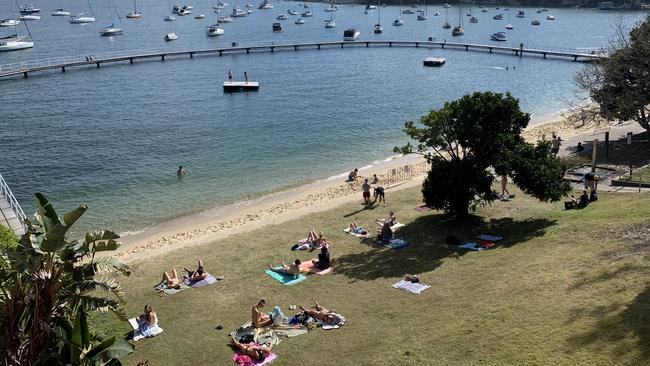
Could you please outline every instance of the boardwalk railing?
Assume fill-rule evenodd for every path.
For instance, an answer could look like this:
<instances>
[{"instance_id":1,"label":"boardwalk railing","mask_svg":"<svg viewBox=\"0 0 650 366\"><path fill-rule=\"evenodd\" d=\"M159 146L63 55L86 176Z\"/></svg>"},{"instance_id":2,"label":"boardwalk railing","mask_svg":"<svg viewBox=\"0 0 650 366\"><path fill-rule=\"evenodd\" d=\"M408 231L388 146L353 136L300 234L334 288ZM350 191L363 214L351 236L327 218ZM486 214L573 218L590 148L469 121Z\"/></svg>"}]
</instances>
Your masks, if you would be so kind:
<instances>
[{"instance_id":1,"label":"boardwalk railing","mask_svg":"<svg viewBox=\"0 0 650 366\"><path fill-rule=\"evenodd\" d=\"M0 207L0 213L3 217L2 218L7 224L17 235L22 235L25 231L25 226L24 222L26 217L21 207L1 174L0 176L0 198L4 198L8 204L9 207ZM18 227L14 224L11 223L11 216L7 216L6 210L10 210L14 214L17 219L20 226Z\"/></svg>"},{"instance_id":2,"label":"boardwalk railing","mask_svg":"<svg viewBox=\"0 0 650 366\"><path fill-rule=\"evenodd\" d=\"M70 56L29 61L0 65L0 78L23 74L26 78L28 73L42 71L60 69L65 72L67 67L86 66L94 66L99 67L103 64L121 62L133 63L137 60L164 59L171 57L203 55L222 56L226 54L266 52L272 52L284 50L302 50L327 48L392 47L407 47L437 49L459 49L467 51L486 51L490 53L496 53L509 54L520 57L538 55L536 56L570 59L574 61L582 60L587 61L597 60L607 56L599 51L571 50L554 49L539 47L531 47L467 43L447 42L447 40L435 40L429 41L402 41L398 40L372 41L337 41L302 43L270 43L261 44L251 43L245 44L233 43L231 47L185 50L171 50L167 49L124 51L91 55Z\"/></svg>"}]
</instances>

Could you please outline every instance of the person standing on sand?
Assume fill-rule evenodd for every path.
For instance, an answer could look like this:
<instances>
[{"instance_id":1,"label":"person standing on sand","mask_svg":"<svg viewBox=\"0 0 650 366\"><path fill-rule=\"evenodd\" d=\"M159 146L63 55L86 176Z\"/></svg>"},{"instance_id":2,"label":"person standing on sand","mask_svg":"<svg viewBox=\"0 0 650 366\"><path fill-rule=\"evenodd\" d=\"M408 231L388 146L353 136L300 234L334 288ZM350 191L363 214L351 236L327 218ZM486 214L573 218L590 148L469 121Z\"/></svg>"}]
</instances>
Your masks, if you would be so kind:
<instances>
[{"instance_id":1,"label":"person standing on sand","mask_svg":"<svg viewBox=\"0 0 650 366\"><path fill-rule=\"evenodd\" d=\"M559 136L555 137L555 135L553 139L551 142L551 153L556 156L558 155L561 144L561 139Z\"/></svg>"},{"instance_id":2,"label":"person standing on sand","mask_svg":"<svg viewBox=\"0 0 650 366\"><path fill-rule=\"evenodd\" d=\"M365 180L362 186L363 195L364 203L367 207L370 203L370 184L368 183L368 179L365 179Z\"/></svg>"},{"instance_id":3,"label":"person standing on sand","mask_svg":"<svg viewBox=\"0 0 650 366\"><path fill-rule=\"evenodd\" d=\"M187 171L183 168L182 164L181 167L180 165L177 171L177 176L180 177L181 177L187 174Z\"/></svg>"}]
</instances>

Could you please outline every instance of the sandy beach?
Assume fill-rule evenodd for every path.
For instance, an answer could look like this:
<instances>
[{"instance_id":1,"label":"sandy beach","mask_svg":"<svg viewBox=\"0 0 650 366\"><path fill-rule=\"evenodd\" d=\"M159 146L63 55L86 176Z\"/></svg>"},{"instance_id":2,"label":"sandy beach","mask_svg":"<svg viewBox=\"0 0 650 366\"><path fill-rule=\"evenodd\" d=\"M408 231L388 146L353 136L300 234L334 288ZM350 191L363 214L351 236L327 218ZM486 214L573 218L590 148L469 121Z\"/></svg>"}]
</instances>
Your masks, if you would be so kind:
<instances>
[{"instance_id":1,"label":"sandy beach","mask_svg":"<svg viewBox=\"0 0 650 366\"><path fill-rule=\"evenodd\" d=\"M359 171L359 178L353 183L344 182L345 177L334 177L261 197L259 199L178 218L158 224L137 234L127 236L122 239L123 244L117 255L129 262L137 261L149 257L163 254L176 249L208 243L232 235L256 229L266 225L279 224L302 216L309 213L324 211L342 204L357 200L361 203L361 187L364 178L377 174L380 180L378 186L386 187L386 196L389 201L391 192L421 184L428 170L425 160L419 155L413 154L396 158ZM573 146L579 141L587 141L597 138L602 139L605 131L609 131L611 139L621 138L629 131L638 132L642 129L636 123L627 123L615 126L587 126L577 127L563 116L554 118L527 128L523 134L527 141L534 142L544 138L549 139L554 132L564 140L561 155L569 154L568 147ZM399 177L399 182L393 185L387 182L388 172L407 169L409 174Z\"/></svg>"}]
</instances>

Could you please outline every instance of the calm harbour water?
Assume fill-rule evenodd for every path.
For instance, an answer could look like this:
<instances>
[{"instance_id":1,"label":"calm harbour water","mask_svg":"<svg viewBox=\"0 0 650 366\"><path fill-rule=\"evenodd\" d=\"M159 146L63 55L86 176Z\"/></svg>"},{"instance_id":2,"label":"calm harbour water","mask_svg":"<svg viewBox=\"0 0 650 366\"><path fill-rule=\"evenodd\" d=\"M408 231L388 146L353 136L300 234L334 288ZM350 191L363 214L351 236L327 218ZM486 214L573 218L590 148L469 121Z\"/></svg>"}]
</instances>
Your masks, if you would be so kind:
<instances>
[{"instance_id":1,"label":"calm harbour water","mask_svg":"<svg viewBox=\"0 0 650 366\"><path fill-rule=\"evenodd\" d=\"M135 231L173 217L218 207L288 186L325 178L390 157L393 146L404 143L403 121L415 119L448 101L474 91L510 91L538 121L566 107L573 94L572 76L583 66L579 63L473 52L403 48L358 48L234 55L79 69L66 73L54 72L1 81L3 99L0 126L0 170L27 212L33 212L32 192L44 192L63 211L85 202L91 208L79 228L111 228L122 232ZM227 31L222 37L205 37L205 26L217 20L210 0L193 1L193 12L206 14L205 20L177 16L177 22L163 22L168 7L155 0L137 1L143 19L124 20L125 35L99 38L98 30L111 20L109 2L91 2L98 22L85 25L68 24L67 18L48 15L55 8L89 13L88 5L78 1L32 1L33 6L42 8L41 20L28 23L36 45L33 50L0 53L0 64L67 55L88 55L121 50L226 47L232 42L243 44L297 41L340 40L344 29L355 26L362 32L361 39L423 40L429 37L451 40L450 32L441 28L446 11L439 6L429 7L429 15L438 10L442 15L418 22L415 15L403 15L404 27L390 26L399 11L397 7L380 8L384 34L372 35L372 26L378 21L376 10L364 15L362 6L344 6L333 15L338 24L334 30L325 29L322 22L330 17L322 4L311 4L314 15L303 25L294 25L295 15L284 21L283 33L270 32L276 16L290 9L304 11L296 2L276 2L273 10L253 10L253 14L222 26ZM571 48L603 48L619 15L629 25L645 16L641 13L613 13L557 9L538 15L530 8L525 19L514 18L514 8L510 21L515 27L505 44ZM489 34L504 30L505 21L493 21L494 9L485 14L474 8L479 23L471 24L463 13L466 35L453 40L489 44ZM230 67L238 78L246 71L262 84L259 93L224 94L220 87ZM422 59L433 55L448 58L443 68L422 68ZM115 2L121 16L133 9L130 0ZM11 17L10 2L0 0L0 18ZM171 30L179 35L177 42L165 43L162 37ZM181 163L190 173L179 181L174 172ZM458 23L458 8L449 8L449 22ZM224 10L229 13L234 4L244 9L246 3L238 0ZM530 20L540 18L542 26L531 27ZM545 21L546 14L554 14L556 21ZM11 30L0 28L0 37Z\"/></svg>"}]
</instances>

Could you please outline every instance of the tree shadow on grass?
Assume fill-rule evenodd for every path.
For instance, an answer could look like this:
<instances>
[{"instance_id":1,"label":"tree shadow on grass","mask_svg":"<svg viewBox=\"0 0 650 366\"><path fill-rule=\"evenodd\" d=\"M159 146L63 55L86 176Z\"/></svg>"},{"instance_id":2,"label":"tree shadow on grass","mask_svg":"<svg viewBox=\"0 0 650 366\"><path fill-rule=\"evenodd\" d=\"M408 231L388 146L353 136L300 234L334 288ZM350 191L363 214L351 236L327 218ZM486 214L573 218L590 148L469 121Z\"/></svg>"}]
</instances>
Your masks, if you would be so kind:
<instances>
[{"instance_id":1,"label":"tree shadow on grass","mask_svg":"<svg viewBox=\"0 0 650 366\"><path fill-rule=\"evenodd\" d=\"M399 230L394 236L407 240L411 245L401 250L387 249L381 246L374 245L374 238L361 242L370 245L369 250L359 253L345 255L336 258L337 273L343 274L355 280L373 280L379 278L400 277L408 273L416 274L431 271L438 267L444 258L462 256L468 251L445 243L446 236L455 236L463 242L469 241L475 236L481 233L503 236L504 240L497 242L495 247L509 247L529 240L534 237L542 236L548 227L556 224L556 220L536 219L515 220L511 218L503 218L486 220L478 216L472 215L462 221L456 220L449 220L448 216L441 214L433 214L419 217Z\"/></svg>"},{"instance_id":2,"label":"tree shadow on grass","mask_svg":"<svg viewBox=\"0 0 650 366\"><path fill-rule=\"evenodd\" d=\"M650 357L650 284L628 304L614 304L604 308L588 311L588 316L596 316L600 319L594 328L586 332L570 337L568 341L572 349L581 350L585 348L592 348L596 351L611 345L616 356L625 356L630 354L629 342L623 342L624 339L635 339L640 353L639 358L631 363L645 364ZM623 360L627 363L632 360Z\"/></svg>"}]
</instances>

